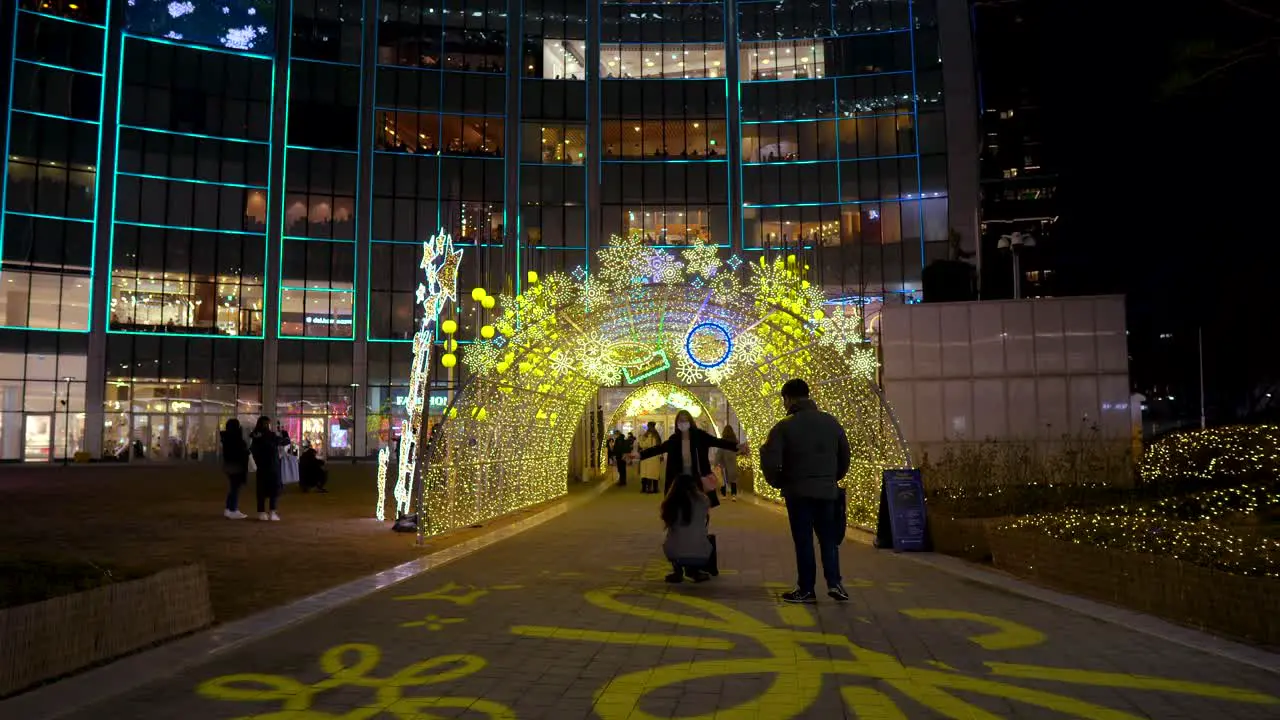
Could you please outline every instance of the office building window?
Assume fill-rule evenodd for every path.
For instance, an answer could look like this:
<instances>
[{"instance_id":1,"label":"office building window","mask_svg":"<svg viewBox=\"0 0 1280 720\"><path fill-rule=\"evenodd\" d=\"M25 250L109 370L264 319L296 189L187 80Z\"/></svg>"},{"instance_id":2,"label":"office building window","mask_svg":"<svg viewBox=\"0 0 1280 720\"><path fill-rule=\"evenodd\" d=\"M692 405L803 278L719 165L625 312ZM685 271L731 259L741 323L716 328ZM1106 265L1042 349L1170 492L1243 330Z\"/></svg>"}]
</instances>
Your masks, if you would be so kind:
<instances>
[{"instance_id":1,"label":"office building window","mask_svg":"<svg viewBox=\"0 0 1280 720\"><path fill-rule=\"evenodd\" d=\"M273 64L269 57L128 36L124 39L113 217L112 276L109 297L109 329L118 332L151 332L171 334L262 337L266 237Z\"/></svg>"},{"instance_id":2,"label":"office building window","mask_svg":"<svg viewBox=\"0 0 1280 720\"><path fill-rule=\"evenodd\" d=\"M217 462L219 450L218 434L228 419L236 418L248 431L261 413L262 342L212 338L189 338L142 335L113 335L108 337L103 452L124 459L181 459Z\"/></svg>"}]
</instances>

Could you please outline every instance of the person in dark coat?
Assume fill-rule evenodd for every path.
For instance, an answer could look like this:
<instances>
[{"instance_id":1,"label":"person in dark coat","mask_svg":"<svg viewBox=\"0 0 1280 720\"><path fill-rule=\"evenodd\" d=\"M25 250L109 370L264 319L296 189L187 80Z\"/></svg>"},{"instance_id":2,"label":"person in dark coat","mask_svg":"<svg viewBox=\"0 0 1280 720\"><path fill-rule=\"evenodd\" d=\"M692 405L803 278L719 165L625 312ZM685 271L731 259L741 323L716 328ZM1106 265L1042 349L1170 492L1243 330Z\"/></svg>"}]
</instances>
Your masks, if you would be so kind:
<instances>
[{"instance_id":1,"label":"person in dark coat","mask_svg":"<svg viewBox=\"0 0 1280 720\"><path fill-rule=\"evenodd\" d=\"M286 441L272 430L269 417L263 416L258 420L250 437L250 451L257 467L256 476L256 493L258 520L280 521L277 509L281 487L279 449ZM267 508L269 502L269 514Z\"/></svg>"},{"instance_id":2,"label":"person in dark coat","mask_svg":"<svg viewBox=\"0 0 1280 720\"><path fill-rule=\"evenodd\" d=\"M316 450L308 441L304 446L299 458L299 485L305 493L313 489L322 493L329 492L325 487L327 481L327 471L324 460L320 459Z\"/></svg>"},{"instance_id":3,"label":"person in dark coat","mask_svg":"<svg viewBox=\"0 0 1280 720\"><path fill-rule=\"evenodd\" d=\"M660 445L638 452L631 452L632 460L641 460L661 455L667 456L663 496L668 493L677 475L686 474L700 479L712 474L712 466L708 451L713 447L735 452L745 451L746 445L719 438L699 428L694 424L692 416L687 410L680 410L676 417L676 431ZM712 508L720 503L713 490L710 499Z\"/></svg>"},{"instance_id":4,"label":"person in dark coat","mask_svg":"<svg viewBox=\"0 0 1280 720\"><path fill-rule=\"evenodd\" d=\"M842 536L839 481L847 474L851 461L851 451L845 431L835 417L820 410L811 398L807 382L792 378L781 387L781 398L788 415L773 427L760 451L760 469L766 482L781 492L785 502L797 560L798 579L795 589L782 595L783 601L791 603L815 603L816 565L813 543L816 534L829 596L838 601L848 601L850 597L842 584L838 547Z\"/></svg>"},{"instance_id":5,"label":"person in dark coat","mask_svg":"<svg viewBox=\"0 0 1280 720\"><path fill-rule=\"evenodd\" d=\"M616 461L616 465L618 473L618 486L626 486L627 482L627 468L628 458L634 447L634 437L623 436L619 433L615 442L613 451Z\"/></svg>"},{"instance_id":6,"label":"person in dark coat","mask_svg":"<svg viewBox=\"0 0 1280 720\"><path fill-rule=\"evenodd\" d=\"M240 423L237 419L233 418L228 420L221 434L221 445L224 470L228 477L229 489L225 503L224 516L230 519L243 519L247 516L238 510L238 498L241 488L247 481L249 454L249 449L243 435Z\"/></svg>"}]
</instances>

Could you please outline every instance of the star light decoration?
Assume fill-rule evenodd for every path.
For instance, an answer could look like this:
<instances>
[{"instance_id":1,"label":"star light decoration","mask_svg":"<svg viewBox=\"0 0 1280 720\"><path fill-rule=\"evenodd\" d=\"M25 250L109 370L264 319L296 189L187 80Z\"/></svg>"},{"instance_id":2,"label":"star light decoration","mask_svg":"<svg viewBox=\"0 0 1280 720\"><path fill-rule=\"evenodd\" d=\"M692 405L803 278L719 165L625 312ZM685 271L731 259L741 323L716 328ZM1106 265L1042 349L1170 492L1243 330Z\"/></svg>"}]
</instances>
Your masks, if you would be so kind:
<instances>
[{"instance_id":1,"label":"star light decoration","mask_svg":"<svg viewBox=\"0 0 1280 720\"><path fill-rule=\"evenodd\" d=\"M416 297L422 308L422 319L413 340L413 355L406 407L408 417L401 424L400 449L396 464L397 474L393 493L398 516L408 514L412 500L411 491L416 471L429 388L431 353L435 324L446 303L457 301L456 287L463 250L454 248L452 237L442 230L424 242L420 268L424 271L425 279L417 288ZM384 521L387 477L391 448L383 448L379 452L377 518Z\"/></svg>"},{"instance_id":2,"label":"star light decoration","mask_svg":"<svg viewBox=\"0 0 1280 720\"><path fill-rule=\"evenodd\" d=\"M699 276L695 281L707 280L713 277L718 271L721 266L721 262L718 256L716 247L707 243L701 239L697 239L686 249L682 251L686 267L689 273Z\"/></svg>"},{"instance_id":3,"label":"star light decoration","mask_svg":"<svg viewBox=\"0 0 1280 720\"><path fill-rule=\"evenodd\" d=\"M442 429L442 456L434 453L421 484L422 533L437 533L484 520L563 495L570 451L581 416L600 387L637 384L669 367L684 383L718 385L741 420L746 437L760 441L783 412L777 394L785 380L804 376L815 389L815 399L846 426L856 460L849 476L849 517L856 522L874 522L882 468L905 464L906 451L879 395L869 381L875 355L859 342L853 317L826 322L822 292L807 279L808 269L796 256L744 264L736 255L722 263L709 245L685 248L679 260L666 250L646 246L638 234L616 239L597 253L593 269L530 279L522 294L500 296L491 339L477 338L462 352L469 374ZM706 322L723 327L732 340L726 356L703 368L689 359L686 341L693 328ZM457 266L442 252L432 263L436 278ZM641 345L653 349L644 357L622 350ZM415 359L426 352L415 342ZM414 478L410 467L400 478ZM428 281L427 303L434 286Z\"/></svg>"}]
</instances>

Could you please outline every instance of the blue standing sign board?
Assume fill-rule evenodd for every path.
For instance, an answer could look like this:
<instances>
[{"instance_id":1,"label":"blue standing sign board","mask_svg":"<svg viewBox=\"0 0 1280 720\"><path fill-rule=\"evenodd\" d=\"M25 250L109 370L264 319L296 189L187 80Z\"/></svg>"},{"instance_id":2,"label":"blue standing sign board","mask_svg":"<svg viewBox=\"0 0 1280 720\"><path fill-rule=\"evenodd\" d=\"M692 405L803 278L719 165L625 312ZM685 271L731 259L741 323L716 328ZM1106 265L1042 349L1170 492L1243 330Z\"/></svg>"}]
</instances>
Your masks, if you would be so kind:
<instances>
[{"instance_id":1,"label":"blue standing sign board","mask_svg":"<svg viewBox=\"0 0 1280 720\"><path fill-rule=\"evenodd\" d=\"M923 551L928 549L927 516L922 479L920 469L886 469L882 475L880 546L885 547L888 543L883 542L885 531L891 532L892 547L896 551Z\"/></svg>"}]
</instances>

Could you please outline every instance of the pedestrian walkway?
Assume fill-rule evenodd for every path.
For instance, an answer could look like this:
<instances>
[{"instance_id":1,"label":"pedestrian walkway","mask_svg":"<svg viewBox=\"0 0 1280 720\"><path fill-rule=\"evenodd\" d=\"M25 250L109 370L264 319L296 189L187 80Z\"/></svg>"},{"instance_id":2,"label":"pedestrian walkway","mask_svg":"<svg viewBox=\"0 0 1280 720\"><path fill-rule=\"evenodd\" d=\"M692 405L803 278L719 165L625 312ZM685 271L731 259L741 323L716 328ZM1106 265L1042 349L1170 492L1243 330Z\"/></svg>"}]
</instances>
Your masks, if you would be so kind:
<instances>
[{"instance_id":1,"label":"pedestrian walkway","mask_svg":"<svg viewBox=\"0 0 1280 720\"><path fill-rule=\"evenodd\" d=\"M794 580L794 561L783 515L747 502L728 503L712 512L723 572L709 583L664 584L656 500L630 488L615 491L511 539L77 714L83 720L256 718L268 720L479 718L642 720L668 718L749 720L951 718L1227 719L1280 717L1280 677L938 572L924 565L855 544L844 545L842 563L851 602L790 607L776 599Z\"/></svg>"}]
</instances>

